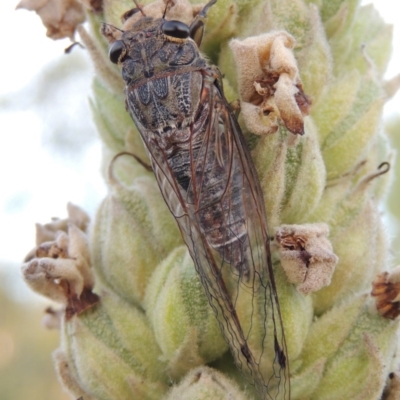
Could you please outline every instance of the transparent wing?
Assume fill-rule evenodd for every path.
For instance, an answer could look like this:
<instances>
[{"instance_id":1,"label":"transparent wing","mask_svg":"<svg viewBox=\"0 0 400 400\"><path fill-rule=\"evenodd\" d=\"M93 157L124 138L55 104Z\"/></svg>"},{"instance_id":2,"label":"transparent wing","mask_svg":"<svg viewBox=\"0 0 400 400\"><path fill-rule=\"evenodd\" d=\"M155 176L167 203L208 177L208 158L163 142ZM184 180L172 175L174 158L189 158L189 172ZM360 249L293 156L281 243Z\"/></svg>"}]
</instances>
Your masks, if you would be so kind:
<instances>
[{"instance_id":1,"label":"transparent wing","mask_svg":"<svg viewBox=\"0 0 400 400\"><path fill-rule=\"evenodd\" d=\"M288 359L272 266L263 197L255 169L240 129L219 89L213 84L205 81L195 122L187 128L187 146L168 154L158 145L156 136L141 128L142 136L147 146L159 186L169 209L176 219L194 262L209 301L234 356L236 363L248 380L262 395L264 399L290 399Z\"/></svg>"}]
</instances>

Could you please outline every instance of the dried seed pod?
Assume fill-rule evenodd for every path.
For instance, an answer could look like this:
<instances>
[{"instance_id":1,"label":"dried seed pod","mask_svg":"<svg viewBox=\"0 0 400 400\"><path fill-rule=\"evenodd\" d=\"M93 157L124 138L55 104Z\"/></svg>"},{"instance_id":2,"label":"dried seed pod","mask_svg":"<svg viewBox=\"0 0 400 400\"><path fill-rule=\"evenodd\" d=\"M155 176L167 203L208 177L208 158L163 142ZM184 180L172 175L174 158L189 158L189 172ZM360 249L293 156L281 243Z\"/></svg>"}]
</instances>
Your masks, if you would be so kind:
<instances>
[{"instance_id":1,"label":"dried seed pod","mask_svg":"<svg viewBox=\"0 0 400 400\"><path fill-rule=\"evenodd\" d=\"M278 129L278 122L282 121L286 128L293 133L302 135L304 131L304 124L303 117L309 114L309 109L311 102L307 95L303 92L296 61L293 52L294 38L285 31L276 31L241 40L235 39L230 42L230 46L233 52L238 71L239 89L242 105L242 111L244 120L248 129L252 132L259 135L274 132Z\"/></svg>"},{"instance_id":2,"label":"dried seed pod","mask_svg":"<svg viewBox=\"0 0 400 400\"><path fill-rule=\"evenodd\" d=\"M327 224L319 224L289 225L283 225L276 229L276 239L279 246L279 251L281 258L281 264L287 275L290 282L297 284L297 288L301 293L306 294L316 291L325 286L329 285L336 265L338 261L338 257L333 253L332 246L328 238L329 232L329 228Z\"/></svg>"},{"instance_id":3,"label":"dried seed pod","mask_svg":"<svg viewBox=\"0 0 400 400\"><path fill-rule=\"evenodd\" d=\"M17 9L20 8L36 12L42 20L43 24L47 29L47 36L53 39L60 39L68 36L72 40L73 40L75 32L77 26L85 21L85 14L81 3L76 0L23 0L17 5Z\"/></svg>"},{"instance_id":4,"label":"dried seed pod","mask_svg":"<svg viewBox=\"0 0 400 400\"><path fill-rule=\"evenodd\" d=\"M371 294L375 298L377 310L378 310L379 314L386 318L395 319L399 316L400 312L400 266L397 266L392 272L384 272L376 276L376 277L372 283L373 288Z\"/></svg>"},{"instance_id":5,"label":"dried seed pod","mask_svg":"<svg viewBox=\"0 0 400 400\"><path fill-rule=\"evenodd\" d=\"M23 276L27 284L35 291L53 300L63 304L66 308L66 314L68 318L89 308L98 302L98 296L92 292L94 285L94 276L91 267L91 263L90 256L86 234L70 222L67 233L60 231L55 234L55 240L52 242L45 242L41 244L31 253L33 255L22 267Z\"/></svg>"}]
</instances>

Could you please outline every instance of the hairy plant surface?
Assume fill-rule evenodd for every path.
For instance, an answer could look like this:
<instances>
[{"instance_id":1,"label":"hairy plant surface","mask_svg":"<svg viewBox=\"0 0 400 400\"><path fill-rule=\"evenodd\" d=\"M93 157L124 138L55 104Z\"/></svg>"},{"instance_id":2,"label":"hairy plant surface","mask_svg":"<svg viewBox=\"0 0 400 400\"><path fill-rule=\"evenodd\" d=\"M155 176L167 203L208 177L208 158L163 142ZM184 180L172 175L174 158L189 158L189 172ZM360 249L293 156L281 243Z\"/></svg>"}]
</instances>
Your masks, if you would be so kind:
<instances>
[{"instance_id":1,"label":"hairy plant surface","mask_svg":"<svg viewBox=\"0 0 400 400\"><path fill-rule=\"evenodd\" d=\"M371 6L360 7L357 0L256 0L219 0L209 9L201 51L222 71L225 96L230 103L240 99L239 122L252 154L264 198L271 241L273 267L286 341L290 374L291 400L357 399L361 400L396 399L400 397L400 381L398 356L400 271L389 263L389 243L378 207L390 182L389 166L395 156L381 122L382 108L392 90L382 79L390 55L392 30ZM94 119L104 146L102 170L110 188L93 221L79 208L69 203L68 218L37 227L37 248L29 254L23 267L24 279L35 290L62 304L62 308L46 314L47 325L60 327L61 342L53 357L61 384L76 398L104 400L119 399L259 399L260 395L236 367L181 235L162 197L153 174L137 160L150 163L139 134L125 108L124 85L119 67L108 60L108 42L100 33L101 21L126 31L143 12L124 14L133 7L131 1L49 0L45 3L25 0L19 6L36 10L48 28L48 35L55 39L78 32L96 68L91 101ZM205 5L185 0L141 2L146 16L169 19L190 23ZM254 301L249 303L247 313L256 314ZM273 398L289 398L288 392L280 391ZM135 157L115 156L121 153L133 153ZM85 17L90 28L80 25Z\"/></svg>"}]
</instances>

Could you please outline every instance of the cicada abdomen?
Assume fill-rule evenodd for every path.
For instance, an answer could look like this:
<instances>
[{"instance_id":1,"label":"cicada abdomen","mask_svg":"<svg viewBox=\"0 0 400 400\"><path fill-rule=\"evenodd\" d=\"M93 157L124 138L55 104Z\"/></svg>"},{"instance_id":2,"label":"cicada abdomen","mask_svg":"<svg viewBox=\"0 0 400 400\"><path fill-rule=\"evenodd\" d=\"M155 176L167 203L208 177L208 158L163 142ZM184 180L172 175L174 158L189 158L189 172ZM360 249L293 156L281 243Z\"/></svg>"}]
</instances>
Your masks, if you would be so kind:
<instances>
[{"instance_id":1,"label":"cicada abdomen","mask_svg":"<svg viewBox=\"0 0 400 400\"><path fill-rule=\"evenodd\" d=\"M108 25L103 25L103 34L111 41L110 60L122 66L122 76L126 83L125 91L127 108L140 133L146 148L163 197L177 222L225 338L229 344L236 363L251 384L255 386L264 399L290 399L288 359L272 266L263 197L253 162L239 126L223 94L220 74L217 68L209 64L199 51L205 17L208 10L217 0L211 0L189 26L179 21L170 21L164 18L154 19L144 15L127 30L122 31Z\"/></svg>"}]
</instances>

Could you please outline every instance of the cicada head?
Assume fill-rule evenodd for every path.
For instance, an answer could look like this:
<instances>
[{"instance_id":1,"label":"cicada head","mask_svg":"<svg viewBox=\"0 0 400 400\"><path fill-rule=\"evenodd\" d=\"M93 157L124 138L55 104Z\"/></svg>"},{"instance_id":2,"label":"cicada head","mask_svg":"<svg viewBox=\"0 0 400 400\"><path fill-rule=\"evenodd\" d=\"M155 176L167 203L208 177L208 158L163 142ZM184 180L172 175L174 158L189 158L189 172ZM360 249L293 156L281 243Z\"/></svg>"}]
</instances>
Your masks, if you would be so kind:
<instances>
[{"instance_id":1,"label":"cicada head","mask_svg":"<svg viewBox=\"0 0 400 400\"><path fill-rule=\"evenodd\" d=\"M171 73L185 66L202 66L203 60L198 49L203 35L205 15L208 10L217 0L211 0L188 26L185 22L174 20L169 20L165 12L162 18L154 18L146 15L144 11L138 7L123 14L124 26L124 31L107 24L102 25L102 34L110 41L109 57L112 62L121 65L123 77L127 84L133 84L143 79L148 79L161 72Z\"/></svg>"}]
</instances>

